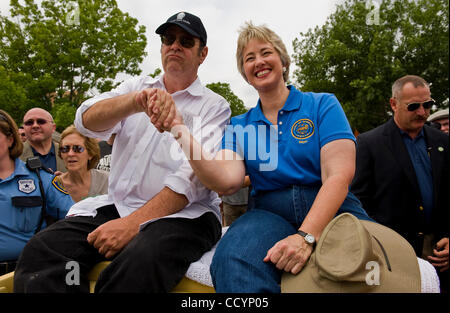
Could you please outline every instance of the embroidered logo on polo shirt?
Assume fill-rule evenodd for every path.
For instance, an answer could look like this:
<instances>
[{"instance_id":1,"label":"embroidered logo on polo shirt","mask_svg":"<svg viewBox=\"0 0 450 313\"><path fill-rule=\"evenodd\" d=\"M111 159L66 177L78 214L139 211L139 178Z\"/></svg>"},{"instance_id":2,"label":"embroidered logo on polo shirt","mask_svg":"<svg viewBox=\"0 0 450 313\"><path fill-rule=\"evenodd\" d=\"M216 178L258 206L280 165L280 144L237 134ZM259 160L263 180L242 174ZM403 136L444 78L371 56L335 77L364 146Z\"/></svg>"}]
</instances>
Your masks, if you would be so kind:
<instances>
[{"instance_id":1,"label":"embroidered logo on polo shirt","mask_svg":"<svg viewBox=\"0 0 450 313\"><path fill-rule=\"evenodd\" d=\"M293 137L300 140L299 143L306 143L307 141L306 139L310 138L314 133L315 129L314 125L312 121L308 119L300 119L295 122L291 129L291 133Z\"/></svg>"},{"instance_id":2,"label":"embroidered logo on polo shirt","mask_svg":"<svg viewBox=\"0 0 450 313\"><path fill-rule=\"evenodd\" d=\"M34 191L36 188L35 184L33 179L24 179L18 181L19 189L19 191L23 192L28 194Z\"/></svg>"}]
</instances>

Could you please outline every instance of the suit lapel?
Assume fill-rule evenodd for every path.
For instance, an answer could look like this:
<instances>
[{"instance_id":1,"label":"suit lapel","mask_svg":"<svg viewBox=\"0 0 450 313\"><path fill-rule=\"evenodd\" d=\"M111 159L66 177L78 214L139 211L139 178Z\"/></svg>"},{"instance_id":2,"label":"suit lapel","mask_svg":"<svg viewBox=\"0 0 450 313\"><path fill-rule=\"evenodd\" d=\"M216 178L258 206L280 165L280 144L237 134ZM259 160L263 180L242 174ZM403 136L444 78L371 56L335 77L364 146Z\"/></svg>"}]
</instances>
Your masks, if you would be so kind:
<instances>
[{"instance_id":1,"label":"suit lapel","mask_svg":"<svg viewBox=\"0 0 450 313\"><path fill-rule=\"evenodd\" d=\"M414 189L412 192L417 195L421 198L420 190L414 168L407 149L404 143L399 130L394 121L392 117L391 120L386 123L386 127L384 132L384 136L385 142L388 147L391 151L399 166L404 172Z\"/></svg>"}]
</instances>

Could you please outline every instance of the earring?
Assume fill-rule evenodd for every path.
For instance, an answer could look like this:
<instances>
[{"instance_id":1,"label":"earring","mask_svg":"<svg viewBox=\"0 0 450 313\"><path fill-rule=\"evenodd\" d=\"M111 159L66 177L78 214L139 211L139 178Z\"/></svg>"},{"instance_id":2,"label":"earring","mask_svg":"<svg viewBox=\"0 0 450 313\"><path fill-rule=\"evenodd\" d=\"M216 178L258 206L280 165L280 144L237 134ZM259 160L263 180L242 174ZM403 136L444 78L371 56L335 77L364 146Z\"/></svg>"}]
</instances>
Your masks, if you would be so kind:
<instances>
[{"instance_id":1,"label":"earring","mask_svg":"<svg viewBox=\"0 0 450 313\"><path fill-rule=\"evenodd\" d=\"M287 69L288 68L284 67L282 69L284 74L287 70Z\"/></svg>"}]
</instances>

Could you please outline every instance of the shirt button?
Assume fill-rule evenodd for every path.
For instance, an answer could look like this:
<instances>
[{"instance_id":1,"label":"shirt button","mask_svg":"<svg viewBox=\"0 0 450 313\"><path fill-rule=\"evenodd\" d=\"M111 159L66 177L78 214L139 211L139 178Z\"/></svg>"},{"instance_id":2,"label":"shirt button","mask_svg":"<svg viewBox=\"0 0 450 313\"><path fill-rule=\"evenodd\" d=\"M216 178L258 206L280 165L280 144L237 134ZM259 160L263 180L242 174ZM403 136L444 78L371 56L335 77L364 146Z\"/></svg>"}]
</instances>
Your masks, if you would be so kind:
<instances>
[{"instance_id":1,"label":"shirt button","mask_svg":"<svg viewBox=\"0 0 450 313\"><path fill-rule=\"evenodd\" d=\"M282 135L282 131L281 132L280 130L279 135Z\"/></svg>"},{"instance_id":2,"label":"shirt button","mask_svg":"<svg viewBox=\"0 0 450 313\"><path fill-rule=\"evenodd\" d=\"M280 120L279 125L282 125L284 123L281 121Z\"/></svg>"},{"instance_id":3,"label":"shirt button","mask_svg":"<svg viewBox=\"0 0 450 313\"><path fill-rule=\"evenodd\" d=\"M283 115L284 113L284 111L280 111L280 114Z\"/></svg>"}]
</instances>

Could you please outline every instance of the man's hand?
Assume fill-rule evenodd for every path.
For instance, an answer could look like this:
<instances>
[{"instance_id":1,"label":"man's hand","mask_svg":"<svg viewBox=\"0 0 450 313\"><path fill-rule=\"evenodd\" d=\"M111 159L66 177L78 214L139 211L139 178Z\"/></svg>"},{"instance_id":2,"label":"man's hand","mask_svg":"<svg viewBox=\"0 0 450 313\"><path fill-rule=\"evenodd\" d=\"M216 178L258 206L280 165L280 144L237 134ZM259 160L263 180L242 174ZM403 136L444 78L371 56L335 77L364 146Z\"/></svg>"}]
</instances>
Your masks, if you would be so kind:
<instances>
[{"instance_id":1,"label":"man's hand","mask_svg":"<svg viewBox=\"0 0 450 313\"><path fill-rule=\"evenodd\" d=\"M152 113L152 109L154 105L154 101L156 98L156 94L158 91L158 89L152 88L148 88L137 92L134 95L134 100L137 106L136 110L139 111L147 113L151 118Z\"/></svg>"},{"instance_id":2,"label":"man's hand","mask_svg":"<svg viewBox=\"0 0 450 313\"><path fill-rule=\"evenodd\" d=\"M171 95L165 91L158 89L145 89L136 94L135 97L136 102L141 109L149 116L152 122L159 132L170 131L174 126L183 124L183 120L181 114L177 110L173 99Z\"/></svg>"},{"instance_id":3,"label":"man's hand","mask_svg":"<svg viewBox=\"0 0 450 313\"><path fill-rule=\"evenodd\" d=\"M127 217L112 220L100 226L88 235L87 240L93 246L102 254L107 258L111 258L123 249L139 232L139 224L137 224Z\"/></svg>"},{"instance_id":4,"label":"man's hand","mask_svg":"<svg viewBox=\"0 0 450 313\"><path fill-rule=\"evenodd\" d=\"M275 264L278 269L290 272L295 275L299 273L304 266L308 260L312 252L312 247L300 236L296 234L289 236L284 239L279 241L270 249L268 251L266 257L262 260L265 262L271 262Z\"/></svg>"},{"instance_id":5,"label":"man's hand","mask_svg":"<svg viewBox=\"0 0 450 313\"><path fill-rule=\"evenodd\" d=\"M449 238L443 238L436 244L436 247L433 251L434 256L428 256L428 259L432 265L438 268L440 268L440 273L449 269Z\"/></svg>"}]
</instances>

